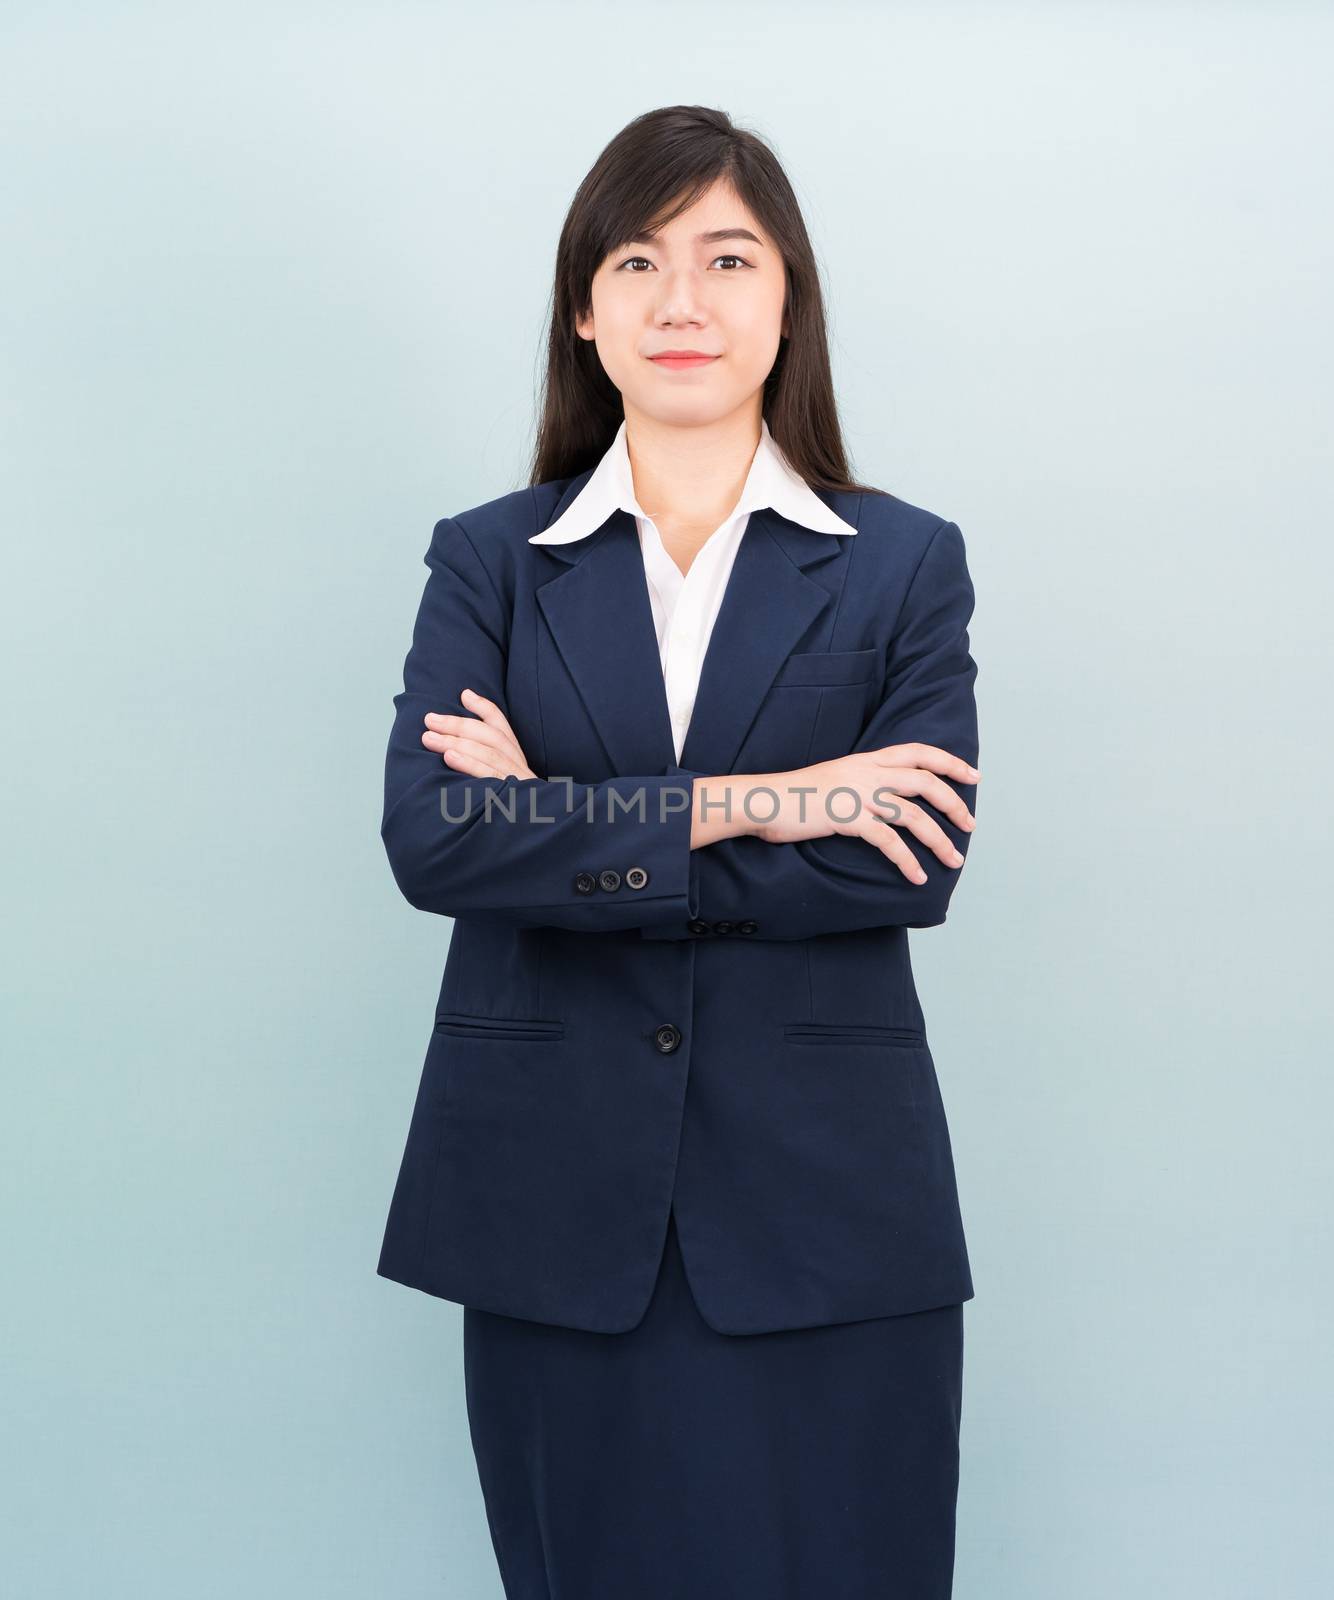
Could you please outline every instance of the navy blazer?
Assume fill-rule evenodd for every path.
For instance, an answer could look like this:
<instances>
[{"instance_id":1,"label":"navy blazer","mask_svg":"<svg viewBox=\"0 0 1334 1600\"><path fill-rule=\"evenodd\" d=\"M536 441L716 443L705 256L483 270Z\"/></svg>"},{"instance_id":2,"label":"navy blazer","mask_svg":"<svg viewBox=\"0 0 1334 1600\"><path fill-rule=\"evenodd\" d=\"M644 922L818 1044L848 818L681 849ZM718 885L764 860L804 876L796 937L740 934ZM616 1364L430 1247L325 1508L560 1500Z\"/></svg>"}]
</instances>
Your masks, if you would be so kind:
<instances>
[{"instance_id":1,"label":"navy blazer","mask_svg":"<svg viewBox=\"0 0 1334 1600\"><path fill-rule=\"evenodd\" d=\"M751 512L708 648L679 766L634 517L617 510L594 535L559 546L529 544L587 483L587 473L511 493L438 524L387 752L382 837L395 880L413 907L456 919L377 1270L383 1277L483 1310L604 1333L632 1329L647 1310L673 1204L690 1285L704 1319L720 1333L752 1333L902 1313L970 1299L973 1293L945 1112L910 964L907 930L943 923L959 872L900 829L928 878L918 886L863 838L841 835L777 845L746 835L691 851L690 774L773 773L896 742L925 741L976 764L975 667L966 630L975 602L959 526L894 496L818 491L857 535L815 533L768 509ZM455 771L420 742L426 711L464 714L464 686L498 702L539 779L478 779ZM971 836L927 805L961 853ZM976 787L957 786L971 811Z\"/></svg>"}]
</instances>

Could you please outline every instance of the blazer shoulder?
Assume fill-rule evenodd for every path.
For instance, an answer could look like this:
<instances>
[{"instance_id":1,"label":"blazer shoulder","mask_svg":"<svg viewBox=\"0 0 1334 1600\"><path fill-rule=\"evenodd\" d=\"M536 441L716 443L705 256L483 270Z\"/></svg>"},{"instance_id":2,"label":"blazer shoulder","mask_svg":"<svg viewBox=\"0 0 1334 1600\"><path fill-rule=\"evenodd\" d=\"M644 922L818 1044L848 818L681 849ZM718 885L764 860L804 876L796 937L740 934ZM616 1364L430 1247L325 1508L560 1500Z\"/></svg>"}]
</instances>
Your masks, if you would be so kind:
<instances>
[{"instance_id":1,"label":"blazer shoulder","mask_svg":"<svg viewBox=\"0 0 1334 1600\"><path fill-rule=\"evenodd\" d=\"M503 559L507 551L516 556L528 553L528 540L552 521L557 506L575 478L564 478L522 487L442 519L435 526L452 521L465 533L483 559Z\"/></svg>"},{"instance_id":2,"label":"blazer shoulder","mask_svg":"<svg viewBox=\"0 0 1334 1600\"><path fill-rule=\"evenodd\" d=\"M535 488L526 486L504 493L490 500L440 518L437 527L444 523L456 523L479 549L498 543L525 540L537 531L539 513Z\"/></svg>"},{"instance_id":3,"label":"blazer shoulder","mask_svg":"<svg viewBox=\"0 0 1334 1600\"><path fill-rule=\"evenodd\" d=\"M487 575L492 586L501 597L512 595L520 581L520 575L531 563L535 548L527 540L548 523L563 483L524 486L436 520L432 534L432 549L443 552L453 547L466 563L476 562Z\"/></svg>"},{"instance_id":4,"label":"blazer shoulder","mask_svg":"<svg viewBox=\"0 0 1334 1600\"><path fill-rule=\"evenodd\" d=\"M951 523L951 519L887 491L863 492L859 497L858 534L853 546L862 545L861 558L908 565L914 568L941 529Z\"/></svg>"}]
</instances>

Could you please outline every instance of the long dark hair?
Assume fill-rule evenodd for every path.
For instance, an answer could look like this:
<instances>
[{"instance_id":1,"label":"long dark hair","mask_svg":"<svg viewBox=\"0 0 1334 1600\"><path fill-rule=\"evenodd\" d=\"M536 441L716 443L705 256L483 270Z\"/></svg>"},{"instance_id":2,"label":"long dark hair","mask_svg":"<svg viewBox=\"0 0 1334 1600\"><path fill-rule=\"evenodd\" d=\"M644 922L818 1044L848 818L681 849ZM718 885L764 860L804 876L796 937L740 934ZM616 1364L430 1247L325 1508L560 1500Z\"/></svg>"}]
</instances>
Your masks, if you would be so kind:
<instances>
[{"instance_id":1,"label":"long dark hair","mask_svg":"<svg viewBox=\"0 0 1334 1600\"><path fill-rule=\"evenodd\" d=\"M570 477L594 466L608 448L624 416L623 399L602 368L594 343L578 337L575 322L591 308L591 281L606 256L630 238L653 231L689 207L717 180L728 179L777 246L785 263L787 334L764 386L762 410L772 436L800 476L814 488L881 493L850 479L832 383L823 298L814 254L795 194L775 154L758 135L737 127L724 111L698 106L671 106L650 111L633 120L609 142L580 184L565 219L558 243L546 364L530 483Z\"/></svg>"}]
</instances>

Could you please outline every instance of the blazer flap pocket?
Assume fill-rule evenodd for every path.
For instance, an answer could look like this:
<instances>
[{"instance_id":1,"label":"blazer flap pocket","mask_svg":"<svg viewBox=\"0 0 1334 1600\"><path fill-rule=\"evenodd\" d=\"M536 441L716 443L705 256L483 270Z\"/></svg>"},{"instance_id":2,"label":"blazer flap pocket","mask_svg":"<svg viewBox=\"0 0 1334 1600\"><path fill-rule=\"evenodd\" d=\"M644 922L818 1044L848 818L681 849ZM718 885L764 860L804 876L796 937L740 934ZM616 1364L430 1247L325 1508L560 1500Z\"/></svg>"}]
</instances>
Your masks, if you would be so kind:
<instances>
[{"instance_id":1,"label":"blazer flap pocket","mask_svg":"<svg viewBox=\"0 0 1334 1600\"><path fill-rule=\"evenodd\" d=\"M773 681L774 686L812 686L825 687L866 685L879 662L879 651L874 648L848 651L800 653L789 656Z\"/></svg>"},{"instance_id":2,"label":"blazer flap pocket","mask_svg":"<svg viewBox=\"0 0 1334 1600\"><path fill-rule=\"evenodd\" d=\"M436 1032L459 1037L486 1038L511 1041L534 1040L558 1040L564 1036L564 1022L559 1019L538 1019L523 1017L500 1017L447 1010L441 1010L436 1013Z\"/></svg>"},{"instance_id":3,"label":"blazer flap pocket","mask_svg":"<svg viewBox=\"0 0 1334 1600\"><path fill-rule=\"evenodd\" d=\"M855 1044L890 1045L911 1047L924 1045L926 1041L924 1029L909 1025L898 1026L874 1024L840 1023L809 1021L783 1024L783 1034L788 1041L800 1044Z\"/></svg>"}]
</instances>

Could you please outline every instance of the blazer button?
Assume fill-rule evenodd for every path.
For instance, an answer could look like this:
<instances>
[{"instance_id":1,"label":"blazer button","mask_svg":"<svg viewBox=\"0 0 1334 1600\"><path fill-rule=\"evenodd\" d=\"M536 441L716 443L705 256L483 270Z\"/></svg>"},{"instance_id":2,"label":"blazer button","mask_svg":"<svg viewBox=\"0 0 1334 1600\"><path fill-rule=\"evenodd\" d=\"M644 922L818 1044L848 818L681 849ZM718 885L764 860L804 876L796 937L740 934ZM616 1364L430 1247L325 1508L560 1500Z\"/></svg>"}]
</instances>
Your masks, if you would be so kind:
<instances>
[{"instance_id":1,"label":"blazer button","mask_svg":"<svg viewBox=\"0 0 1334 1600\"><path fill-rule=\"evenodd\" d=\"M689 933L693 935L702 935L711 933L711 925L706 921L699 919L693 919L687 923Z\"/></svg>"},{"instance_id":2,"label":"blazer button","mask_svg":"<svg viewBox=\"0 0 1334 1600\"><path fill-rule=\"evenodd\" d=\"M585 894L590 893L597 887L597 881L592 874L586 871L580 871L574 879L574 886L577 892Z\"/></svg>"},{"instance_id":3,"label":"blazer button","mask_svg":"<svg viewBox=\"0 0 1334 1600\"><path fill-rule=\"evenodd\" d=\"M734 924L729 921L724 920L713 923L714 932L718 934L730 934L733 930Z\"/></svg>"},{"instance_id":4,"label":"blazer button","mask_svg":"<svg viewBox=\"0 0 1334 1600\"><path fill-rule=\"evenodd\" d=\"M649 880L649 875L647 870L639 866L632 866L626 870L625 879L626 886L632 889L643 889Z\"/></svg>"},{"instance_id":5,"label":"blazer button","mask_svg":"<svg viewBox=\"0 0 1334 1600\"><path fill-rule=\"evenodd\" d=\"M613 869L605 869L600 872L598 881L602 889L610 892L618 889L621 883L621 875Z\"/></svg>"},{"instance_id":6,"label":"blazer button","mask_svg":"<svg viewBox=\"0 0 1334 1600\"><path fill-rule=\"evenodd\" d=\"M753 934L757 929L757 923L752 920L745 920L738 923L736 926L738 932L744 934Z\"/></svg>"},{"instance_id":7,"label":"blazer button","mask_svg":"<svg viewBox=\"0 0 1334 1600\"><path fill-rule=\"evenodd\" d=\"M671 1053L677 1049L681 1041L682 1036L679 1029L670 1024L663 1024L656 1029L654 1038L657 1049L663 1053Z\"/></svg>"}]
</instances>

